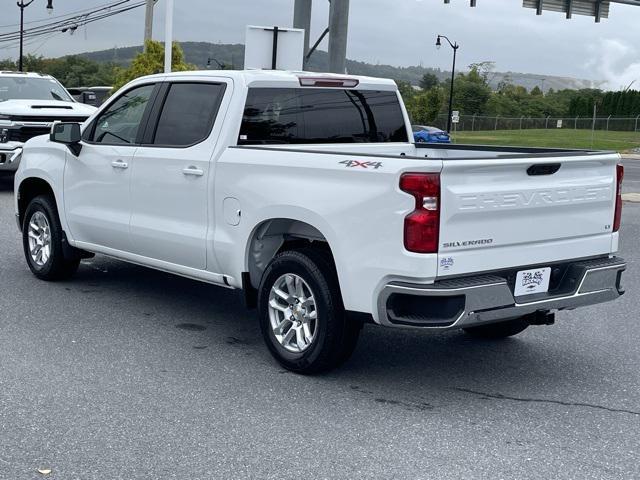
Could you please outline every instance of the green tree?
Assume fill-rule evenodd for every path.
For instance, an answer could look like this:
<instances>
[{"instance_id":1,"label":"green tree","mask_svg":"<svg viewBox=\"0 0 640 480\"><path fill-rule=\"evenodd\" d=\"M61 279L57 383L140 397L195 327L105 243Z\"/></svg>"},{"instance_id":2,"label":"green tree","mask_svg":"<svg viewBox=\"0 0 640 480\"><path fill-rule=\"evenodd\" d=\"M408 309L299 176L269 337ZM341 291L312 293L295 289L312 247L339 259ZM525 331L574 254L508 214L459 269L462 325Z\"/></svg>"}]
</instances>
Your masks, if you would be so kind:
<instances>
[{"instance_id":1,"label":"green tree","mask_svg":"<svg viewBox=\"0 0 640 480\"><path fill-rule=\"evenodd\" d=\"M531 90L530 95L533 96L543 96L544 94L540 87L536 86Z\"/></svg>"},{"instance_id":2,"label":"green tree","mask_svg":"<svg viewBox=\"0 0 640 480\"><path fill-rule=\"evenodd\" d=\"M483 61L479 62L473 63L468 66L469 70L477 72L479 76L483 79L486 84L490 84L493 80L495 76L495 62L491 61ZM510 78L508 74L506 78Z\"/></svg>"},{"instance_id":3,"label":"green tree","mask_svg":"<svg viewBox=\"0 0 640 480\"><path fill-rule=\"evenodd\" d=\"M413 123L416 124L428 124L433 122L437 117L443 107L445 97L442 87L436 86L425 92L421 92L415 95L407 105L407 109Z\"/></svg>"},{"instance_id":4,"label":"green tree","mask_svg":"<svg viewBox=\"0 0 640 480\"><path fill-rule=\"evenodd\" d=\"M412 85L408 82L401 80L396 80L397 85L400 93L405 103L408 103L416 94L415 90Z\"/></svg>"},{"instance_id":5,"label":"green tree","mask_svg":"<svg viewBox=\"0 0 640 480\"><path fill-rule=\"evenodd\" d=\"M459 111L463 114L469 115L485 113L487 105L492 93L488 83L488 72L486 68L487 61L480 64L472 64L468 73L462 73L457 76L454 83L454 109Z\"/></svg>"},{"instance_id":6,"label":"green tree","mask_svg":"<svg viewBox=\"0 0 640 480\"><path fill-rule=\"evenodd\" d=\"M116 91L127 83L142 76L160 73L164 71L164 47L162 43L150 40L146 42L146 52L140 53L136 56L129 67L125 69L118 69L113 92ZM172 46L172 71L183 71L196 70L195 66L185 62L183 49L175 41Z\"/></svg>"},{"instance_id":7,"label":"green tree","mask_svg":"<svg viewBox=\"0 0 640 480\"><path fill-rule=\"evenodd\" d=\"M581 90L573 91L569 103L569 115L573 117L577 116L590 117L593 115L594 104L597 105L599 114L604 114L603 111L609 111L613 98L612 92L607 92L607 94L597 89L583 89Z\"/></svg>"},{"instance_id":8,"label":"green tree","mask_svg":"<svg viewBox=\"0 0 640 480\"><path fill-rule=\"evenodd\" d=\"M430 90L440 84L440 82L437 76L431 73L425 73L421 79L419 84L422 89L426 91Z\"/></svg>"},{"instance_id":9,"label":"green tree","mask_svg":"<svg viewBox=\"0 0 640 480\"><path fill-rule=\"evenodd\" d=\"M26 55L24 58L24 71L35 72L52 75L66 87L93 86L112 85L115 79L115 66L110 63L100 63L78 56L69 56L53 59L46 59L42 56ZM11 60L0 61L0 69L17 70L17 65Z\"/></svg>"},{"instance_id":10,"label":"green tree","mask_svg":"<svg viewBox=\"0 0 640 480\"><path fill-rule=\"evenodd\" d=\"M513 117L522 116L521 111L521 106L517 100L508 95L499 93L494 93L490 98L486 106L486 114L493 116L508 117Z\"/></svg>"},{"instance_id":11,"label":"green tree","mask_svg":"<svg viewBox=\"0 0 640 480\"><path fill-rule=\"evenodd\" d=\"M79 56L68 56L58 59L48 59L43 61L42 69L55 77L67 87L114 85L116 68L113 63L98 63Z\"/></svg>"},{"instance_id":12,"label":"green tree","mask_svg":"<svg viewBox=\"0 0 640 480\"><path fill-rule=\"evenodd\" d=\"M7 59L3 59L5 60L0 60L0 70L7 71L12 71L17 70L17 67L15 62L11 60Z\"/></svg>"}]
</instances>

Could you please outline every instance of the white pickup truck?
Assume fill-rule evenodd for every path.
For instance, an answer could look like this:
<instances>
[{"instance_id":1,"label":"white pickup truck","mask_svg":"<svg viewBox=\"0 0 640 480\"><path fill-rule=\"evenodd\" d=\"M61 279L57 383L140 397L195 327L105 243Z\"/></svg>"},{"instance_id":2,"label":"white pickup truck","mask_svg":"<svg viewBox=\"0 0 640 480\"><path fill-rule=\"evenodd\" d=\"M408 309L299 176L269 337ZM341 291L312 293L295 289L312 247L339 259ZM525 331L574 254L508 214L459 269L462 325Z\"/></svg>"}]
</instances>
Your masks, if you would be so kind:
<instances>
[{"instance_id":1,"label":"white pickup truck","mask_svg":"<svg viewBox=\"0 0 640 480\"><path fill-rule=\"evenodd\" d=\"M55 78L45 74L22 72L0 71L0 176L12 176L18 167L23 146L25 142L34 137L48 133L54 121L84 122L97 108L76 102L68 92Z\"/></svg>"},{"instance_id":2,"label":"white pickup truck","mask_svg":"<svg viewBox=\"0 0 640 480\"><path fill-rule=\"evenodd\" d=\"M97 253L225 287L243 289L249 306L257 306L264 339L273 356L288 369L306 374L329 369L346 360L353 351L363 323L368 320L383 326L432 330L461 329L478 338L499 338L515 335L531 325L553 324L555 312L619 298L625 262L613 254L618 250L623 172L617 153L561 150L414 144L408 116L393 80L296 72L222 71L177 73L139 78L119 91L84 124L56 123L50 135L28 141L15 180L15 209L29 267L39 279L54 280L71 277L82 258Z\"/></svg>"}]
</instances>

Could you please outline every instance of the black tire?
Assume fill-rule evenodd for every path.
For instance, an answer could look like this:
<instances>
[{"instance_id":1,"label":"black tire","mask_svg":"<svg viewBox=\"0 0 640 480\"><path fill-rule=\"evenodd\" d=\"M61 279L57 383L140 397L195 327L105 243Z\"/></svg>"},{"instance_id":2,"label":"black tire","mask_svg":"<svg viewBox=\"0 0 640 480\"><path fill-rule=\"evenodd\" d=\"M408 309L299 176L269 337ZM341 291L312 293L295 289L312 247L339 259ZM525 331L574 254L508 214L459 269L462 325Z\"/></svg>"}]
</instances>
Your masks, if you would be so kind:
<instances>
[{"instance_id":1,"label":"black tire","mask_svg":"<svg viewBox=\"0 0 640 480\"><path fill-rule=\"evenodd\" d=\"M323 372L337 367L349 359L355 348L363 322L348 318L344 309L335 268L328 253L312 249L304 249L281 252L271 261L263 275L258 294L258 310L262 334L269 350L274 357L284 368L300 374L311 374ZM278 280L285 274L294 274L303 279L312 292L317 309L314 338L306 350L299 352L290 352L277 339L271 324L269 309L269 300L271 289Z\"/></svg>"},{"instance_id":2,"label":"black tire","mask_svg":"<svg viewBox=\"0 0 640 480\"><path fill-rule=\"evenodd\" d=\"M525 317L521 317L503 322L468 328L464 329L465 333L475 338L482 339L495 340L502 339L517 335L521 333L528 328L530 324Z\"/></svg>"},{"instance_id":3,"label":"black tire","mask_svg":"<svg viewBox=\"0 0 640 480\"><path fill-rule=\"evenodd\" d=\"M64 257L63 244L63 232L61 226L55 201L50 195L42 195L34 198L29 204L25 212L22 231L23 235L23 247L26 260L29 267L33 274L40 279L47 281L53 281L69 279L77 270L80 262L79 258L68 259ZM44 216L49 227L50 241L50 252L47 261L41 265L32 258L29 245L29 226L31 221L38 213Z\"/></svg>"}]
</instances>

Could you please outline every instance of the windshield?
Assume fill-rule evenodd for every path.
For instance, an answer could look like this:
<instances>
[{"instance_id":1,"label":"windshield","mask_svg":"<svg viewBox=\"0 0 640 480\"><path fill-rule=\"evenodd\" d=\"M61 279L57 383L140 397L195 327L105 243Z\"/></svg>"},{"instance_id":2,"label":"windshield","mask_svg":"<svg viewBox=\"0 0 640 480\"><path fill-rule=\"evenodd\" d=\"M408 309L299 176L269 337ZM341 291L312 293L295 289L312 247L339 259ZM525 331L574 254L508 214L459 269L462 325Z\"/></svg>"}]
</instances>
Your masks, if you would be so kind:
<instances>
[{"instance_id":1,"label":"windshield","mask_svg":"<svg viewBox=\"0 0 640 480\"><path fill-rule=\"evenodd\" d=\"M55 80L51 78L15 77L0 77L0 102L15 99L42 100L74 101L62 86L62 85Z\"/></svg>"}]
</instances>

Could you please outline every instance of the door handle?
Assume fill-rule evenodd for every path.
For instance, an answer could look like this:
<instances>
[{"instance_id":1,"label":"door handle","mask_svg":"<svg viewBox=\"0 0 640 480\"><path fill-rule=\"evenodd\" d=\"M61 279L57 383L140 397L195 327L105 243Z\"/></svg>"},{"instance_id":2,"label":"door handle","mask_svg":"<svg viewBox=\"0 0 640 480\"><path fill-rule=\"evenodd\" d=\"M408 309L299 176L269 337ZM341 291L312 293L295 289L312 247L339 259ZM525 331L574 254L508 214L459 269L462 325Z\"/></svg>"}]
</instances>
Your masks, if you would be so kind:
<instances>
[{"instance_id":1,"label":"door handle","mask_svg":"<svg viewBox=\"0 0 640 480\"><path fill-rule=\"evenodd\" d=\"M112 162L111 164L113 168L122 169L127 169L128 167L128 163L124 162L125 161L119 159L119 160Z\"/></svg>"},{"instance_id":2,"label":"door handle","mask_svg":"<svg viewBox=\"0 0 640 480\"><path fill-rule=\"evenodd\" d=\"M204 171L193 166L189 166L191 167L184 168L181 172L185 175L198 176L202 176L204 175Z\"/></svg>"}]
</instances>

